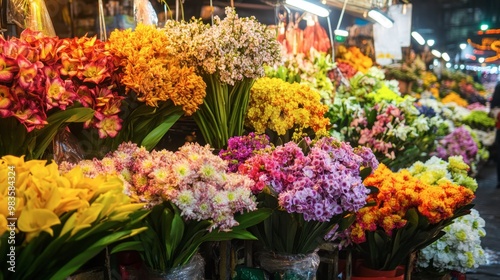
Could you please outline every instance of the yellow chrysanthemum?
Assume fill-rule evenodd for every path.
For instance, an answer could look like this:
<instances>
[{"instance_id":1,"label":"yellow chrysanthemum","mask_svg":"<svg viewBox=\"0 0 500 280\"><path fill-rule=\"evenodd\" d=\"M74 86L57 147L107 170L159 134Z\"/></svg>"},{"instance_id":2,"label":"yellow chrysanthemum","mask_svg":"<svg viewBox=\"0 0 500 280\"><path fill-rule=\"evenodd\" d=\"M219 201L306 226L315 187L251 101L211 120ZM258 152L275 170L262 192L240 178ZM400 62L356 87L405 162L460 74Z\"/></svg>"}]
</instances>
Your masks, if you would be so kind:
<instances>
[{"instance_id":1,"label":"yellow chrysanthemum","mask_svg":"<svg viewBox=\"0 0 500 280\"><path fill-rule=\"evenodd\" d=\"M324 130L329 123L328 119L324 117L329 107L322 104L320 95L309 87L297 83L291 84L276 78L269 78L265 77L256 81L252 88L251 93L249 106L246 118L246 125L252 128L256 133L263 134L267 128L274 131L279 135L285 135L289 130L297 128L301 129L311 128L314 132Z\"/></svg>"}]
</instances>

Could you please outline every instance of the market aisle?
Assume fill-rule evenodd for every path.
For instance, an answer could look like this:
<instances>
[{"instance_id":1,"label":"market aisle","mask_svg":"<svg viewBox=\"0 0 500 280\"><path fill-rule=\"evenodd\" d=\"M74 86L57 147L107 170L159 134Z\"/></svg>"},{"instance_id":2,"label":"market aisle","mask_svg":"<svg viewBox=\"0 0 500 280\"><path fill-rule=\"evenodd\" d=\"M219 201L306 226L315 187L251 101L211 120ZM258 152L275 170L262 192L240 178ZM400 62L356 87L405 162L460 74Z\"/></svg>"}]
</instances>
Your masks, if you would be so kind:
<instances>
[{"instance_id":1,"label":"market aisle","mask_svg":"<svg viewBox=\"0 0 500 280\"><path fill-rule=\"evenodd\" d=\"M490 162L481 169L477 179L479 186L476 192L475 207L479 212L481 216L486 222L486 235L482 240L482 247L486 250L489 257L489 264L480 267L474 271L467 274L467 280L489 280L500 279L500 189L496 189L496 184L495 163Z\"/></svg>"}]
</instances>

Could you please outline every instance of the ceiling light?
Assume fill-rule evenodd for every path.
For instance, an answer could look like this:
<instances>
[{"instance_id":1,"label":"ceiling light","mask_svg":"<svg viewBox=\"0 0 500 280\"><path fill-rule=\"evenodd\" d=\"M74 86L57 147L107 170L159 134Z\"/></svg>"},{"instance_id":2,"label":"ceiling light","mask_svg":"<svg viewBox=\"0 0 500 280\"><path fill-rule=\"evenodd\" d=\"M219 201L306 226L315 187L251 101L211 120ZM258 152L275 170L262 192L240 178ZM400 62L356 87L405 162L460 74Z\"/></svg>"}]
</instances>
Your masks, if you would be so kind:
<instances>
[{"instance_id":1,"label":"ceiling light","mask_svg":"<svg viewBox=\"0 0 500 280\"><path fill-rule=\"evenodd\" d=\"M460 44L460 49L464 50L467 46L467 44L463 43Z\"/></svg>"},{"instance_id":2,"label":"ceiling light","mask_svg":"<svg viewBox=\"0 0 500 280\"><path fill-rule=\"evenodd\" d=\"M368 12L368 16L384 27L387 28L391 28L393 25L394 23L395 22L384 13L381 10L377 9L372 9Z\"/></svg>"},{"instance_id":3,"label":"ceiling light","mask_svg":"<svg viewBox=\"0 0 500 280\"><path fill-rule=\"evenodd\" d=\"M448 62L449 60L450 62L450 56L445 52L441 54L441 56L444 60Z\"/></svg>"},{"instance_id":4,"label":"ceiling light","mask_svg":"<svg viewBox=\"0 0 500 280\"><path fill-rule=\"evenodd\" d=\"M418 32L414 31L412 33L411 31L411 35L420 45L424 45L425 44L425 40L424 39Z\"/></svg>"},{"instance_id":5,"label":"ceiling light","mask_svg":"<svg viewBox=\"0 0 500 280\"><path fill-rule=\"evenodd\" d=\"M478 60L479 63L483 63L485 60L485 58L483 57L479 57Z\"/></svg>"},{"instance_id":6,"label":"ceiling light","mask_svg":"<svg viewBox=\"0 0 500 280\"><path fill-rule=\"evenodd\" d=\"M302 0L287 0L284 2L288 5L290 5L321 17L327 17L329 14L329 10L323 7L316 4L314 4L310 2Z\"/></svg>"},{"instance_id":7,"label":"ceiling light","mask_svg":"<svg viewBox=\"0 0 500 280\"><path fill-rule=\"evenodd\" d=\"M435 57L440 58L441 57L441 53L440 52L436 50L432 50L431 52Z\"/></svg>"},{"instance_id":8,"label":"ceiling light","mask_svg":"<svg viewBox=\"0 0 500 280\"><path fill-rule=\"evenodd\" d=\"M428 40L427 41L427 45L431 47L435 44L435 40L434 39L430 39Z\"/></svg>"},{"instance_id":9,"label":"ceiling light","mask_svg":"<svg viewBox=\"0 0 500 280\"><path fill-rule=\"evenodd\" d=\"M335 31L334 29L334 34L337 36L347 37L349 34L349 32L347 30L337 29Z\"/></svg>"}]
</instances>

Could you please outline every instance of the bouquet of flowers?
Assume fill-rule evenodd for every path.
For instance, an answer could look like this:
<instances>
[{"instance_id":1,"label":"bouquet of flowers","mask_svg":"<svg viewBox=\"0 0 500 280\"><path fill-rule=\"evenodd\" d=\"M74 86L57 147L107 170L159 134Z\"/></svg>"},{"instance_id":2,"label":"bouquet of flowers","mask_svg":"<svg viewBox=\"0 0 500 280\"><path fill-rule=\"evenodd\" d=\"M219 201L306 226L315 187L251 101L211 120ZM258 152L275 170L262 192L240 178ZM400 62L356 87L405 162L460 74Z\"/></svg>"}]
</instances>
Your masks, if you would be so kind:
<instances>
[{"instance_id":1,"label":"bouquet of flowers","mask_svg":"<svg viewBox=\"0 0 500 280\"><path fill-rule=\"evenodd\" d=\"M265 250L259 254L260 264L266 271L288 277L306 277L300 279L307 279L316 273L319 263L319 257L316 252L320 244L325 243L325 236L338 229L343 230L352 223L353 213L364 206L368 190L362 183L362 177L367 175L379 163L368 148L361 147L353 149L350 145L330 137L324 137L312 142L307 138L302 141L304 150L293 141L276 147L259 150L239 166L239 172L250 176L254 182L252 189L258 196L259 207L273 209L271 216L262 223L250 228L258 238L259 244Z\"/></svg>"},{"instance_id":2,"label":"bouquet of flowers","mask_svg":"<svg viewBox=\"0 0 500 280\"><path fill-rule=\"evenodd\" d=\"M454 222L443 229L446 234L436 241L418 252L418 258L417 265L421 274L428 273L441 273L454 270L464 272L468 269L475 268L486 262L484 251L480 245L481 241L480 238L485 236L484 221L475 209L471 209L470 213L454 220ZM463 160L461 156L451 156L447 161L434 157L425 162L415 162L408 170L415 177L430 185L438 185L444 182L451 182L468 188L473 191L477 190L478 185L475 179L468 176L469 167Z\"/></svg>"},{"instance_id":3,"label":"bouquet of flowers","mask_svg":"<svg viewBox=\"0 0 500 280\"><path fill-rule=\"evenodd\" d=\"M462 156L450 156L446 161L435 156L434 156L425 162L417 161L413 165L407 169L412 175L427 184L432 185L439 185L440 183L449 182L463 186L475 192L477 189L478 185L476 180L468 175L470 168L463 160Z\"/></svg>"},{"instance_id":4,"label":"bouquet of flowers","mask_svg":"<svg viewBox=\"0 0 500 280\"><path fill-rule=\"evenodd\" d=\"M316 90L320 93L322 104L330 105L333 101L334 95L334 86L330 78L328 73L334 69L334 65L331 61L331 57L324 53L316 51L312 48L308 57L303 54L294 55L290 54L285 56L283 65L272 67L266 67L266 76L272 78L279 78L290 83L294 83L295 82L307 85Z\"/></svg>"},{"instance_id":5,"label":"bouquet of flowers","mask_svg":"<svg viewBox=\"0 0 500 280\"><path fill-rule=\"evenodd\" d=\"M347 226L352 219L352 214L364 206L368 191L362 183L362 176L370 173L372 169L377 167L378 163L373 154L368 148L361 147L353 149L348 143L341 142L331 137L324 137L312 143L306 139L307 147L306 153L294 142L289 142L271 149L261 150L244 162L239 168L239 172L248 175L254 182L252 189L254 193L259 194L259 202L261 206L270 208L274 210L270 218L255 227L253 231L266 249L276 253L287 254L307 254L316 250L326 234L336 225Z\"/></svg>"},{"instance_id":6,"label":"bouquet of flowers","mask_svg":"<svg viewBox=\"0 0 500 280\"><path fill-rule=\"evenodd\" d=\"M23 157L5 156L0 159L0 173L7 175L0 178L0 251L7 261L1 261L0 279L65 279L108 246L135 235L145 230L139 222L150 212L143 209L144 204L134 203L123 191L123 183L118 177L100 175L90 178L84 177L82 169L76 168L61 175L56 164L40 160L25 161Z\"/></svg>"},{"instance_id":7,"label":"bouquet of flowers","mask_svg":"<svg viewBox=\"0 0 500 280\"><path fill-rule=\"evenodd\" d=\"M151 212L145 219L146 231L137 236L136 241L130 241L129 245L139 249L143 260L150 269L164 273L189 263L203 242L229 240L234 238L245 239L256 239L245 229L269 216L269 210L256 210L256 203L251 191L254 182L244 175L226 172L228 163L215 155L210 147L196 144L186 144L174 152L164 150L148 152L145 148L131 143L123 143L115 151L101 160L83 161L78 164L90 177L100 174L116 174L125 181L125 191L134 201L146 203Z\"/></svg>"},{"instance_id":8,"label":"bouquet of flowers","mask_svg":"<svg viewBox=\"0 0 500 280\"><path fill-rule=\"evenodd\" d=\"M441 99L441 102L446 104L449 103L454 103L459 106L463 107L467 107L469 103L464 99L457 93L453 91L452 91L447 94Z\"/></svg>"},{"instance_id":9,"label":"bouquet of flowers","mask_svg":"<svg viewBox=\"0 0 500 280\"><path fill-rule=\"evenodd\" d=\"M485 236L486 232L484 228L486 222L480 216L478 210L472 209L470 214L457 218L454 222L443 229L446 234L442 237L433 243L419 251L418 255L417 264L418 269L424 272L438 274L451 271L458 271L464 273L487 263L485 252L481 245L481 238Z\"/></svg>"},{"instance_id":10,"label":"bouquet of flowers","mask_svg":"<svg viewBox=\"0 0 500 280\"><path fill-rule=\"evenodd\" d=\"M429 117L419 111L415 105L412 97L402 98L396 94L391 101L382 98L386 96L391 98L391 94L382 94L377 97L370 97L369 93L366 97L377 100L375 105L364 107L353 98L342 99L338 98L335 115L330 115L333 125L332 129L340 134L353 145L364 145L372 149L379 160L394 170L405 167L410 163L427 156L429 151L433 151L436 138L446 131L446 125L443 119L438 116Z\"/></svg>"},{"instance_id":11,"label":"bouquet of flowers","mask_svg":"<svg viewBox=\"0 0 500 280\"><path fill-rule=\"evenodd\" d=\"M265 77L257 80L251 90L249 106L245 122L246 126L254 131L258 134L267 133L273 136L271 138L273 142L277 142L277 137L284 138L283 142L302 137L303 133L320 134L327 131L325 130L330 121L324 116L329 108L321 103L319 94L308 86L296 83L291 84L277 78L269 78Z\"/></svg>"},{"instance_id":12,"label":"bouquet of flowers","mask_svg":"<svg viewBox=\"0 0 500 280\"><path fill-rule=\"evenodd\" d=\"M262 134L256 134L252 132L247 135L231 137L228 141L228 145L227 149L222 149L219 153L220 157L228 162L229 172L237 172L241 164L261 150L271 148L270 140L268 135Z\"/></svg>"},{"instance_id":13,"label":"bouquet of flowers","mask_svg":"<svg viewBox=\"0 0 500 280\"><path fill-rule=\"evenodd\" d=\"M471 165L475 161L478 150L478 146L472 137L470 131L463 126L461 126L456 128L449 134L442 139L438 140L438 145L433 155L446 160L451 156L461 155L464 161L467 165Z\"/></svg>"},{"instance_id":14,"label":"bouquet of flowers","mask_svg":"<svg viewBox=\"0 0 500 280\"><path fill-rule=\"evenodd\" d=\"M29 158L41 158L57 133L71 123L84 123L86 127L97 128L101 137L114 137L121 127L121 120L118 116L122 97L119 97L117 79L113 74L116 69L114 57L104 46L104 42L88 37L69 39L45 36L40 32L25 29L18 38L5 39L0 37L2 72L0 80L0 126L4 132L0 137L0 154L25 155Z\"/></svg>"},{"instance_id":15,"label":"bouquet of flowers","mask_svg":"<svg viewBox=\"0 0 500 280\"><path fill-rule=\"evenodd\" d=\"M364 265L372 269L383 270L391 270L405 263L410 254L432 243L444 234L442 230L456 218L468 214L474 195L471 189L447 181L434 185L430 185L411 175L409 171L404 169L394 173L382 163L373 173L364 180L365 185L378 188L378 192L370 194L366 202L374 204L361 209L356 213L356 220L349 231L354 247L364 261Z\"/></svg>"},{"instance_id":16,"label":"bouquet of flowers","mask_svg":"<svg viewBox=\"0 0 500 280\"><path fill-rule=\"evenodd\" d=\"M488 115L488 112L486 112L482 110L472 110L469 115L468 115L462 120L463 124L468 125L470 128L484 131L493 130L495 129L496 120Z\"/></svg>"}]
</instances>

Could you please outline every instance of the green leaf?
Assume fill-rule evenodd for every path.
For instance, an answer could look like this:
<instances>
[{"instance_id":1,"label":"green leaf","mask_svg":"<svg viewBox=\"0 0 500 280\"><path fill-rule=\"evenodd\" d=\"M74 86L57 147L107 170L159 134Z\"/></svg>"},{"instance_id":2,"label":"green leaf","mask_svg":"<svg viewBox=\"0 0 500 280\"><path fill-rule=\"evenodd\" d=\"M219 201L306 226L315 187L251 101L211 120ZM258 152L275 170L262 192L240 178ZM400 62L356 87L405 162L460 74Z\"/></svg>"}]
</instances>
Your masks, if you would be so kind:
<instances>
[{"instance_id":1,"label":"green leaf","mask_svg":"<svg viewBox=\"0 0 500 280\"><path fill-rule=\"evenodd\" d=\"M183 112L182 111L178 111L166 117L160 125L159 125L150 132L144 138L141 143L141 146L143 146L148 150L152 150L158 143L168 131L183 114Z\"/></svg>"},{"instance_id":2,"label":"green leaf","mask_svg":"<svg viewBox=\"0 0 500 280\"><path fill-rule=\"evenodd\" d=\"M272 209L268 208L259 208L259 209L249 212L242 214L236 216L235 219L239 224L238 226L233 227L233 230L245 229L260 223L269 217L272 213Z\"/></svg>"},{"instance_id":3,"label":"green leaf","mask_svg":"<svg viewBox=\"0 0 500 280\"><path fill-rule=\"evenodd\" d=\"M144 247L140 241L130 241L126 242L123 242L113 247L111 251L110 250L110 254L114 254L123 251L143 251L144 249Z\"/></svg>"},{"instance_id":4,"label":"green leaf","mask_svg":"<svg viewBox=\"0 0 500 280\"><path fill-rule=\"evenodd\" d=\"M47 120L48 124L38 131L36 138L37 138L37 143L36 147L32 152L33 158L37 159L41 158L43 154L47 148L51 143L58 131L62 128L64 123L73 123L84 122L91 119L94 114L94 110L90 108L78 107L74 108L70 108L66 110L57 112L48 117Z\"/></svg>"}]
</instances>

